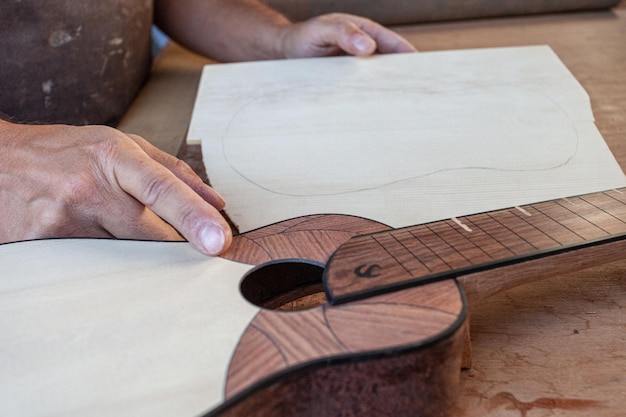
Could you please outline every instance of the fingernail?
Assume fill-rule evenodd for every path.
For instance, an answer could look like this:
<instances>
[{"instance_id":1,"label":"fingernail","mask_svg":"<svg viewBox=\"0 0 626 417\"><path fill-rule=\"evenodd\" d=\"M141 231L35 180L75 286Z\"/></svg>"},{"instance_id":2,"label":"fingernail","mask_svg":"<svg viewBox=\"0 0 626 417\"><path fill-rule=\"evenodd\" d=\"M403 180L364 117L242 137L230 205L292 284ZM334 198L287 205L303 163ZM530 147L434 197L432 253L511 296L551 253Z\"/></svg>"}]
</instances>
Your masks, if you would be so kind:
<instances>
[{"instance_id":1,"label":"fingernail","mask_svg":"<svg viewBox=\"0 0 626 417\"><path fill-rule=\"evenodd\" d=\"M375 48L375 43L371 38L364 36L360 35L355 37L353 43L354 47L362 53L368 53L372 52L373 48Z\"/></svg>"},{"instance_id":2,"label":"fingernail","mask_svg":"<svg viewBox=\"0 0 626 417\"><path fill-rule=\"evenodd\" d=\"M223 230L217 226L212 224L207 224L209 225L204 226L200 233L201 243L205 253L209 255L215 255L221 252L224 246L225 242L225 236Z\"/></svg>"}]
</instances>

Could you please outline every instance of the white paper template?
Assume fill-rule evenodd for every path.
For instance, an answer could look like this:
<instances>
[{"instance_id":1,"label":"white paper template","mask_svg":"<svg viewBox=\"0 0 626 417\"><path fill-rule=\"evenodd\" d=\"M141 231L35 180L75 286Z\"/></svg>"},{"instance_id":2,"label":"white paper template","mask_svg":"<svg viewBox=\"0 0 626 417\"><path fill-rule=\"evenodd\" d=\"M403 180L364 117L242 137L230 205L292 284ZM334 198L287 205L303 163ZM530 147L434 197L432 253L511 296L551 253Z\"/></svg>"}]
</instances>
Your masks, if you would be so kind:
<instances>
[{"instance_id":1,"label":"white paper template","mask_svg":"<svg viewBox=\"0 0 626 417\"><path fill-rule=\"evenodd\" d=\"M399 227L625 186L625 177L595 125L588 94L548 46L533 46L372 56L368 58L342 57L210 65L204 68L188 136L190 142L201 141L204 161L211 183L227 200L227 212L242 232L283 220L307 214L338 213L356 215Z\"/></svg>"}]
</instances>

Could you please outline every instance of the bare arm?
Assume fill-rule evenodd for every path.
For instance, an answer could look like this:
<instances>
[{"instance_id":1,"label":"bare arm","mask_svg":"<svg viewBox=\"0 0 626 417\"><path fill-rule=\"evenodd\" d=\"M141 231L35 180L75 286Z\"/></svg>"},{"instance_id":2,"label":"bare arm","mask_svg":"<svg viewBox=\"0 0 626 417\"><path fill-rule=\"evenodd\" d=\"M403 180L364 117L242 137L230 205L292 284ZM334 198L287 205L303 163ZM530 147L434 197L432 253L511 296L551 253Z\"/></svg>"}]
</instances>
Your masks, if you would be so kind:
<instances>
[{"instance_id":1,"label":"bare arm","mask_svg":"<svg viewBox=\"0 0 626 417\"><path fill-rule=\"evenodd\" d=\"M290 58L333 55L344 52L355 55L369 55L373 53L411 52L415 50L404 38L368 19L346 14L330 14L314 18L304 22L293 23L281 14L256 0L156 0L156 23L176 41L204 55L223 61L237 61Z\"/></svg>"}]
</instances>

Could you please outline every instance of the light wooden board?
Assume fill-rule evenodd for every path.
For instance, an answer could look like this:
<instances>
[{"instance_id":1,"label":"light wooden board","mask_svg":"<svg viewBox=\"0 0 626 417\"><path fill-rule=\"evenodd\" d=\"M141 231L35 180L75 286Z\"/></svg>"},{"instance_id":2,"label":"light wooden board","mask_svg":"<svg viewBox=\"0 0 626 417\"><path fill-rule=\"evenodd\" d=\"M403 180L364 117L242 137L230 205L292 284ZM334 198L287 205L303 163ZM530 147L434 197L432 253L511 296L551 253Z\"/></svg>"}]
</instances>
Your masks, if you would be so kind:
<instances>
[{"instance_id":1,"label":"light wooden board","mask_svg":"<svg viewBox=\"0 0 626 417\"><path fill-rule=\"evenodd\" d=\"M80 239L76 240L50 240L0 245L0 410L0 414L8 416L63 416L74 415L111 416L195 416L223 401L228 365L239 339L259 308L246 302L239 294L239 279L252 267L220 258L208 258L195 251L189 244L180 242L149 242Z\"/></svg>"},{"instance_id":2,"label":"light wooden board","mask_svg":"<svg viewBox=\"0 0 626 417\"><path fill-rule=\"evenodd\" d=\"M205 66L187 138L201 139L205 164L212 184L228 201L227 213L242 232L282 220L308 214L335 213L356 215L399 227L618 187L626 185L624 175L595 126L588 95L548 46L532 46L376 56L366 59L342 57Z\"/></svg>"}]
</instances>

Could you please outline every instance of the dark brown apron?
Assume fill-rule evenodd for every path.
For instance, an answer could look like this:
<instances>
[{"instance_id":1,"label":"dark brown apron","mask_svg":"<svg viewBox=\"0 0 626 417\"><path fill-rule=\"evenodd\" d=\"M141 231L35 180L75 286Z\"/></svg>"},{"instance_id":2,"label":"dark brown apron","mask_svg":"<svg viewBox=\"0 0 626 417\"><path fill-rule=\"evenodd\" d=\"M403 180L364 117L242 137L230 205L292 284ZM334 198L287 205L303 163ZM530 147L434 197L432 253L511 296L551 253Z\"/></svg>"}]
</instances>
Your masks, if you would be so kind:
<instances>
[{"instance_id":1,"label":"dark brown apron","mask_svg":"<svg viewBox=\"0 0 626 417\"><path fill-rule=\"evenodd\" d=\"M140 89L149 72L151 44L150 36L153 13L152 0L116 0L90 1L68 0L1 0L0 5L0 111L14 121L34 123L101 124L114 125L123 114Z\"/></svg>"}]
</instances>

